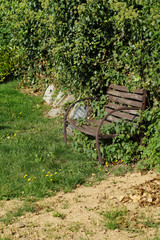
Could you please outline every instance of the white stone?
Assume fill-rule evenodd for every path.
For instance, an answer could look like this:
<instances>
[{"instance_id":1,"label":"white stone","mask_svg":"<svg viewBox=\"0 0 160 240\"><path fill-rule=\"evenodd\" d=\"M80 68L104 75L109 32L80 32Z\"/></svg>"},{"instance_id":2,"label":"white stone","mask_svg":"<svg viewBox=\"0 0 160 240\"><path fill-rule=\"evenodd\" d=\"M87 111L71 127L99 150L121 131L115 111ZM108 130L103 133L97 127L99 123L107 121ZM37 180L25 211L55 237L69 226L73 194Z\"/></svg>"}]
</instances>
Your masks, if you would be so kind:
<instances>
[{"instance_id":1,"label":"white stone","mask_svg":"<svg viewBox=\"0 0 160 240\"><path fill-rule=\"evenodd\" d=\"M53 104L53 108L54 108L58 107L66 96L65 96L63 92L60 91L56 97L54 99Z\"/></svg>"},{"instance_id":2,"label":"white stone","mask_svg":"<svg viewBox=\"0 0 160 240\"><path fill-rule=\"evenodd\" d=\"M55 90L56 90L54 85L52 84L50 85L49 85L45 92L43 99L44 99L47 104L51 104L52 102L52 97L55 92Z\"/></svg>"},{"instance_id":3,"label":"white stone","mask_svg":"<svg viewBox=\"0 0 160 240\"><path fill-rule=\"evenodd\" d=\"M59 107L64 105L64 103L69 102L71 103L72 102L75 100L74 96L69 94L68 95L64 95L64 93L60 91L56 97L55 98L53 104L53 108Z\"/></svg>"},{"instance_id":4,"label":"white stone","mask_svg":"<svg viewBox=\"0 0 160 240\"><path fill-rule=\"evenodd\" d=\"M56 116L61 114L64 113L64 110L61 109L63 109L63 105L68 102L70 103L74 102L75 99L73 95L70 94L66 95L65 95L61 90L54 99L53 102L52 109L48 112L48 116L52 117L56 117Z\"/></svg>"},{"instance_id":5,"label":"white stone","mask_svg":"<svg viewBox=\"0 0 160 240\"><path fill-rule=\"evenodd\" d=\"M51 117L55 117L59 115L63 112L61 108L53 108L48 112L48 116Z\"/></svg>"}]
</instances>

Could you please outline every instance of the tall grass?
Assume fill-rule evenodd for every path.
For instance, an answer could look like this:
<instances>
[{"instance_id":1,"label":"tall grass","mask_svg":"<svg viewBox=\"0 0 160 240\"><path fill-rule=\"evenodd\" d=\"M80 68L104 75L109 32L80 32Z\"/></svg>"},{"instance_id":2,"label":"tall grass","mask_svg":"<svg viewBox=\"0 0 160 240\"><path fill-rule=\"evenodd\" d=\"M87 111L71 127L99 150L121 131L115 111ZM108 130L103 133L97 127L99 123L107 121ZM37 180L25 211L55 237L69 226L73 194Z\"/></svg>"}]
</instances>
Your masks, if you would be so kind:
<instances>
[{"instance_id":1,"label":"tall grass","mask_svg":"<svg viewBox=\"0 0 160 240\"><path fill-rule=\"evenodd\" d=\"M71 149L68 144L67 147L63 142L62 123L62 119L51 119L44 116L43 112L47 110L41 98L36 96L31 96L20 92L17 88L17 82L13 81L6 84L0 84L0 199L9 199L17 197L28 197L32 196L37 197L49 196L60 190L68 191L75 187L78 184L82 184L93 173L97 173L97 176L103 175L98 163L90 159L87 159L85 155L78 154Z\"/></svg>"}]
</instances>

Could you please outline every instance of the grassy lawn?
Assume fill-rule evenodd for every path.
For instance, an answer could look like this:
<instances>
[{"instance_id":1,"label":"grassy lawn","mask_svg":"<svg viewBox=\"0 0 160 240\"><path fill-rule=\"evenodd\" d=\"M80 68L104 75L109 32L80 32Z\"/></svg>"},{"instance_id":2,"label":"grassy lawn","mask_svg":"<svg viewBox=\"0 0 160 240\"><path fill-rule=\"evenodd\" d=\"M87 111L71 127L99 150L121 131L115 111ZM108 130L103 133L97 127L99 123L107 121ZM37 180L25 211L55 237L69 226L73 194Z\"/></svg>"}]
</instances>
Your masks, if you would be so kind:
<instances>
[{"instance_id":1,"label":"grassy lawn","mask_svg":"<svg viewBox=\"0 0 160 240\"><path fill-rule=\"evenodd\" d=\"M48 107L44 105L42 98L21 93L17 88L17 80L6 84L0 84L0 199L8 199L24 197L34 197L36 198L51 195L60 190L69 191L77 185L85 182L94 172L98 178L103 174L98 163L93 160L89 159L84 155L77 154L68 144L66 147L63 141L62 124L62 119L50 119L44 116L43 112L47 110Z\"/></svg>"}]
</instances>

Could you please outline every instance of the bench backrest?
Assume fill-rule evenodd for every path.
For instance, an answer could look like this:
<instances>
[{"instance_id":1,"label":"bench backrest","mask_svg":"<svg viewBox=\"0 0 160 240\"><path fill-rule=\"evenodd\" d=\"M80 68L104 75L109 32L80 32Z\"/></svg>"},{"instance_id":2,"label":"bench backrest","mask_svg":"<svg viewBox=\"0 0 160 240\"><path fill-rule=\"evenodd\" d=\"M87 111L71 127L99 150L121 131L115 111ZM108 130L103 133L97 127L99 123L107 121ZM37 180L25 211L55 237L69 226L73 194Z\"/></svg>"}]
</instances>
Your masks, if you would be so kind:
<instances>
[{"instance_id":1,"label":"bench backrest","mask_svg":"<svg viewBox=\"0 0 160 240\"><path fill-rule=\"evenodd\" d=\"M109 101L107 105L106 104L106 109L105 109L107 113L110 113L111 111L123 106L136 107L140 108L143 112L145 110L146 98L147 91L144 89L137 88L135 91L128 91L127 87L111 84L110 84L107 90L108 99ZM129 121L134 121L132 120L138 117L137 112L137 110L121 110L123 111L118 111L112 114L114 115L110 116L108 120L110 121L117 122L121 120L122 119Z\"/></svg>"}]
</instances>

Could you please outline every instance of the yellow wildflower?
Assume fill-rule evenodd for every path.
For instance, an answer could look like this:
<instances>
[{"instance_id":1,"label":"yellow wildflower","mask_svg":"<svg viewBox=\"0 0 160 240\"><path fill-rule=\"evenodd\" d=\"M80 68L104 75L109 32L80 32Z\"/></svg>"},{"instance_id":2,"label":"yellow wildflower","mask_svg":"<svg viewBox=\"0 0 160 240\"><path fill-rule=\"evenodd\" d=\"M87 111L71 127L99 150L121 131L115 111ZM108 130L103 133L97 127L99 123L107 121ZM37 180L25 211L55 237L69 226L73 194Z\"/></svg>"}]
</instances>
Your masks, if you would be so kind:
<instances>
[{"instance_id":1,"label":"yellow wildflower","mask_svg":"<svg viewBox=\"0 0 160 240\"><path fill-rule=\"evenodd\" d=\"M43 168L42 172L46 171L44 170Z\"/></svg>"},{"instance_id":2,"label":"yellow wildflower","mask_svg":"<svg viewBox=\"0 0 160 240\"><path fill-rule=\"evenodd\" d=\"M28 182L32 180L30 179L29 177Z\"/></svg>"},{"instance_id":3,"label":"yellow wildflower","mask_svg":"<svg viewBox=\"0 0 160 240\"><path fill-rule=\"evenodd\" d=\"M57 172L54 173L57 174Z\"/></svg>"},{"instance_id":4,"label":"yellow wildflower","mask_svg":"<svg viewBox=\"0 0 160 240\"><path fill-rule=\"evenodd\" d=\"M47 173L46 177L50 176L48 175Z\"/></svg>"},{"instance_id":5,"label":"yellow wildflower","mask_svg":"<svg viewBox=\"0 0 160 240\"><path fill-rule=\"evenodd\" d=\"M28 177L27 176L27 175L28 174L24 175L24 178Z\"/></svg>"},{"instance_id":6,"label":"yellow wildflower","mask_svg":"<svg viewBox=\"0 0 160 240\"><path fill-rule=\"evenodd\" d=\"M53 181L53 179L50 179L50 181Z\"/></svg>"}]
</instances>

